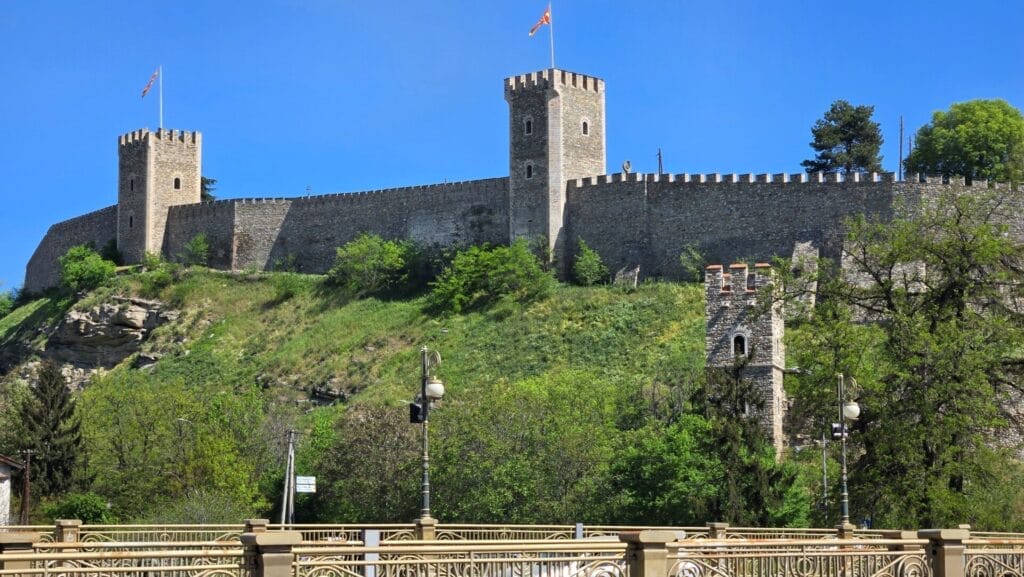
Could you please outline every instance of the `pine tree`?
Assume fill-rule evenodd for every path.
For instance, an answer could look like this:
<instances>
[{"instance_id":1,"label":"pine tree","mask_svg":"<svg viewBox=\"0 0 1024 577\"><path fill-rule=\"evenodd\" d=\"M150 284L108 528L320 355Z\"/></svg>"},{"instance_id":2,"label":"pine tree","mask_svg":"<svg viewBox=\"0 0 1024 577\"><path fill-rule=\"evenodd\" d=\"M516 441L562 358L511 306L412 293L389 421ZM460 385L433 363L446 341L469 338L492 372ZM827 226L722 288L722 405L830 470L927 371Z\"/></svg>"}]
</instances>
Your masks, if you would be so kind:
<instances>
[{"instance_id":1,"label":"pine tree","mask_svg":"<svg viewBox=\"0 0 1024 577\"><path fill-rule=\"evenodd\" d=\"M83 441L74 401L59 367L53 361L43 361L38 374L38 382L31 395L21 407L20 415L24 433L24 449L34 450L32 478L38 493L43 496L59 495L68 491L72 486L77 466L82 460Z\"/></svg>"},{"instance_id":2,"label":"pine tree","mask_svg":"<svg viewBox=\"0 0 1024 577\"><path fill-rule=\"evenodd\" d=\"M842 171L847 174L857 172L880 172L882 158L879 153L883 140L879 125L871 119L874 110L874 106L855 106L844 100L836 100L822 119L818 120L812 129L813 140L809 145L817 152L816 159L805 160L801 163L808 173L821 171L830 173Z\"/></svg>"}]
</instances>

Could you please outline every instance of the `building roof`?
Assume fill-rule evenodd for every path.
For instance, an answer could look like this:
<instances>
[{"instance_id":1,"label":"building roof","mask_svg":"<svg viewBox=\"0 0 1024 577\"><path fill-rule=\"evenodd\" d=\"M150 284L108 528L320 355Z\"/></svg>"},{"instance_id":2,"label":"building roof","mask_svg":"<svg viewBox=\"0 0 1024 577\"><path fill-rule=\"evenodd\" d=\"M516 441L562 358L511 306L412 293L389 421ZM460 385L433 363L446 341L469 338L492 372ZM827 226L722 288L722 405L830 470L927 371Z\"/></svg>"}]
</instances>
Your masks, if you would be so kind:
<instances>
[{"instance_id":1,"label":"building roof","mask_svg":"<svg viewBox=\"0 0 1024 577\"><path fill-rule=\"evenodd\" d=\"M13 468L18 469L24 469L24 464L12 458L0 454L0 464L4 464L8 465Z\"/></svg>"}]
</instances>

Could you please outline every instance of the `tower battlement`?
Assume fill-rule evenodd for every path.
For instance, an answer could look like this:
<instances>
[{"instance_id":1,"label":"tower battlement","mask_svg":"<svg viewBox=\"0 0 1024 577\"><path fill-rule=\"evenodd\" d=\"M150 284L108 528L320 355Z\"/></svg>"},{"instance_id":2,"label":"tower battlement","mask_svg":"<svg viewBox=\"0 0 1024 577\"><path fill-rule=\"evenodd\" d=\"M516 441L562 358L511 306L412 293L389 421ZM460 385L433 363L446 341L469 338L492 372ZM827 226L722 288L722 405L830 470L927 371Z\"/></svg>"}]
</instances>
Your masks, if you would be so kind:
<instances>
[{"instance_id":1,"label":"tower battlement","mask_svg":"<svg viewBox=\"0 0 1024 577\"><path fill-rule=\"evenodd\" d=\"M148 129L139 129L134 131L124 134L119 137L119 146L123 147L141 144L149 142L151 138L166 142L179 142L188 146L201 146L201 133L197 131L190 131L171 129L162 129L152 132Z\"/></svg>"},{"instance_id":2,"label":"tower battlement","mask_svg":"<svg viewBox=\"0 0 1024 577\"><path fill-rule=\"evenodd\" d=\"M580 90L597 93L603 93L605 88L604 80L591 76L553 68L527 74L510 77L505 79L505 92L508 93L526 89L557 87L575 88Z\"/></svg>"}]
</instances>

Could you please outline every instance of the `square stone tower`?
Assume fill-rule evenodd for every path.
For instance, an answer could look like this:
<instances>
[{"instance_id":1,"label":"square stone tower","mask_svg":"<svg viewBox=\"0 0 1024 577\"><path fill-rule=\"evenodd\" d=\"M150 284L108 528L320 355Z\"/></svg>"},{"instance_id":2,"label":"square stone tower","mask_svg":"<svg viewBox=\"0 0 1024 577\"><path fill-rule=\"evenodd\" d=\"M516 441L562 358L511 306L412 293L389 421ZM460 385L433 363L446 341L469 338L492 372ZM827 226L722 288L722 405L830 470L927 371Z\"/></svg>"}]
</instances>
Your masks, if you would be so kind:
<instances>
[{"instance_id":1,"label":"square stone tower","mask_svg":"<svg viewBox=\"0 0 1024 577\"><path fill-rule=\"evenodd\" d=\"M784 319L781 305L772 306L769 312L757 315L757 293L763 289L768 291L773 282L770 264L758 263L750 273L746 264L731 264L727 273L720 264L707 266L705 278L706 300L706 367L711 368L731 368L737 365L737 357L746 357L740 377L752 383L760 398L760 412L750 415L758 420L780 455L785 445L783 422L787 406L783 384L785 354L783 342L784 330Z\"/></svg>"},{"instance_id":2,"label":"square stone tower","mask_svg":"<svg viewBox=\"0 0 1024 577\"><path fill-rule=\"evenodd\" d=\"M197 132L161 129L155 132L141 129L119 137L118 151L119 163L118 192L117 245L126 263L139 263L146 252L162 255L164 246L164 234L169 206L197 203L201 201L201 134Z\"/></svg>"},{"instance_id":3,"label":"square stone tower","mask_svg":"<svg viewBox=\"0 0 1024 577\"><path fill-rule=\"evenodd\" d=\"M505 79L504 95L509 107L510 170L509 198L510 242L522 237L546 239L547 247L563 267L564 245L571 240L563 238L567 181L606 173L605 97L604 80L555 68Z\"/></svg>"}]
</instances>

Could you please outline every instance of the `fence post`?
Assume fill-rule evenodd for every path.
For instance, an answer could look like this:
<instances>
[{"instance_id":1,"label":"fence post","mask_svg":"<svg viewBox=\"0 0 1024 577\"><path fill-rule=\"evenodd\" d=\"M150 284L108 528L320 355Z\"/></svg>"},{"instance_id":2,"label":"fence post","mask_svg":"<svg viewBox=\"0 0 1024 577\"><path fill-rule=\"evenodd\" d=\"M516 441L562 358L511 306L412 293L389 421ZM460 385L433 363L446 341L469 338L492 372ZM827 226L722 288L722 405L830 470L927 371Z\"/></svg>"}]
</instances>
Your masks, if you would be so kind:
<instances>
[{"instance_id":1,"label":"fence post","mask_svg":"<svg viewBox=\"0 0 1024 577\"><path fill-rule=\"evenodd\" d=\"M376 548L380 546L381 537L379 529L363 529L362 536L363 546L367 548ZM372 562L380 560L380 553L376 552L368 552L364 554L364 559L367 563L364 567L364 577L377 577L377 565Z\"/></svg>"},{"instance_id":2,"label":"fence post","mask_svg":"<svg viewBox=\"0 0 1024 577\"><path fill-rule=\"evenodd\" d=\"M263 533L268 531L269 520L265 519L246 519L243 533Z\"/></svg>"},{"instance_id":3,"label":"fence post","mask_svg":"<svg viewBox=\"0 0 1024 577\"><path fill-rule=\"evenodd\" d=\"M674 547L670 550L670 545L678 540L676 532L664 530L644 530L637 532L625 532L619 534L619 541L627 543L626 560L628 570L627 574L631 577L667 577L670 567L673 562L669 557L670 552L675 554Z\"/></svg>"},{"instance_id":4,"label":"fence post","mask_svg":"<svg viewBox=\"0 0 1024 577\"><path fill-rule=\"evenodd\" d=\"M836 526L837 538L841 540L853 539L855 536L856 525L849 523L843 524L837 524Z\"/></svg>"},{"instance_id":5,"label":"fence post","mask_svg":"<svg viewBox=\"0 0 1024 577\"><path fill-rule=\"evenodd\" d=\"M901 541L901 543L887 545L888 551L904 551L914 549L918 546L904 542L910 540L917 539L919 534L915 531L897 530L885 530L881 532L882 538L886 540Z\"/></svg>"},{"instance_id":6,"label":"fence post","mask_svg":"<svg viewBox=\"0 0 1024 577\"><path fill-rule=\"evenodd\" d=\"M708 539L725 539L729 524L724 522L707 522L708 532Z\"/></svg>"},{"instance_id":7,"label":"fence post","mask_svg":"<svg viewBox=\"0 0 1024 577\"><path fill-rule=\"evenodd\" d=\"M292 566L294 555L291 548L301 543L302 538L301 533L290 531L246 533L241 536L241 541L243 545L245 562L250 569L250 576L255 577L289 577L293 576Z\"/></svg>"},{"instance_id":8,"label":"fence post","mask_svg":"<svg viewBox=\"0 0 1024 577\"><path fill-rule=\"evenodd\" d=\"M578 540L585 538L585 527L584 523L575 523L575 529L574 538Z\"/></svg>"},{"instance_id":9,"label":"fence post","mask_svg":"<svg viewBox=\"0 0 1024 577\"><path fill-rule=\"evenodd\" d=\"M59 543L72 543L80 541L82 520L73 519L56 519L55 524L54 542Z\"/></svg>"},{"instance_id":10,"label":"fence post","mask_svg":"<svg viewBox=\"0 0 1024 577\"><path fill-rule=\"evenodd\" d=\"M431 517L421 517L416 520L416 535L418 540L435 540L436 532L437 520Z\"/></svg>"},{"instance_id":11,"label":"fence post","mask_svg":"<svg viewBox=\"0 0 1024 577\"><path fill-rule=\"evenodd\" d=\"M0 570L27 570L31 569L31 561L26 560L18 561L12 561L4 560L2 554L25 554L33 552L33 544L41 538L39 532L0 532Z\"/></svg>"},{"instance_id":12,"label":"fence post","mask_svg":"<svg viewBox=\"0 0 1024 577\"><path fill-rule=\"evenodd\" d=\"M965 577L965 541L969 538L970 532L963 529L931 529L918 531L919 538L929 539L928 558L931 565L933 577Z\"/></svg>"}]
</instances>

